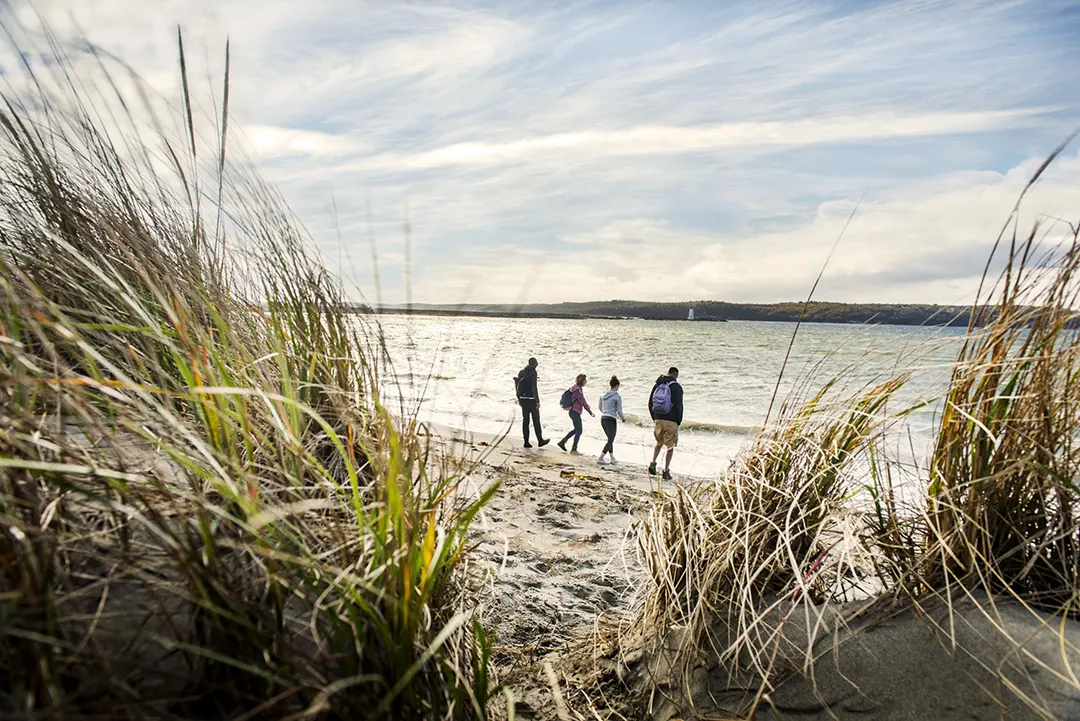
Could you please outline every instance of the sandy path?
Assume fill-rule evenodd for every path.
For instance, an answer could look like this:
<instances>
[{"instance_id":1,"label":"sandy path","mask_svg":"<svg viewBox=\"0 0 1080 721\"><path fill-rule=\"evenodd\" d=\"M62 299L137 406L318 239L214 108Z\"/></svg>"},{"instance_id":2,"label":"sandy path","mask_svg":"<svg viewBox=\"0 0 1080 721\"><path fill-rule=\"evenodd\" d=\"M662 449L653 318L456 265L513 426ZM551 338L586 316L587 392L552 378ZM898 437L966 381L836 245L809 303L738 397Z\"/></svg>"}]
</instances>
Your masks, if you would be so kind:
<instances>
[{"instance_id":1,"label":"sandy path","mask_svg":"<svg viewBox=\"0 0 1080 721\"><path fill-rule=\"evenodd\" d=\"M568 455L553 445L544 448L522 449L520 439L509 437L499 442L491 436L437 428L452 455L478 462L470 478L473 493L497 481L503 485L473 525L476 546L469 555L484 580L482 596L488 618L497 629L497 646L527 662L562 648L573 635L594 624L600 614L617 615L629 608L634 590L641 587L634 532L635 517L648 507L650 494L655 492L655 479L638 465L598 466L593 457Z\"/></svg>"}]
</instances>

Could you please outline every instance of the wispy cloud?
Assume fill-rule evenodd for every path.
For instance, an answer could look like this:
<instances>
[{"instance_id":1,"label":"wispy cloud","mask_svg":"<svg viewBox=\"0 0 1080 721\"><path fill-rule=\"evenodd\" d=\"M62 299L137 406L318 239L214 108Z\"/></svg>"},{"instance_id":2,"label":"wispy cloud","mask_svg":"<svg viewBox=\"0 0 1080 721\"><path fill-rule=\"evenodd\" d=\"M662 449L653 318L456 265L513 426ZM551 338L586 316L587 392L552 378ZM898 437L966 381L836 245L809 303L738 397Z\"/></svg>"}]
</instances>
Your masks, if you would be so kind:
<instances>
[{"instance_id":1,"label":"wispy cloud","mask_svg":"<svg viewBox=\"0 0 1080 721\"><path fill-rule=\"evenodd\" d=\"M343 137L325 132L261 125L248 125L243 130L253 150L260 155L269 157L302 155L307 156L339 156L346 153L363 151L366 145L351 137Z\"/></svg>"},{"instance_id":2,"label":"wispy cloud","mask_svg":"<svg viewBox=\"0 0 1080 721\"><path fill-rule=\"evenodd\" d=\"M534 0L443 4L205 0L89 0L74 6L64 0L36 0L35 7L66 40L85 37L124 58L162 93L176 97L175 25L182 24L199 71L219 78L225 34L233 47L233 110L257 162L282 189L334 265L342 237L346 279L371 292L368 227L378 238L386 300L402 299L403 218L408 207L417 298L428 301L641 297L778 300L801 297L855 198L868 198L821 290L841 299L954 300L966 292L974 262L1011 206L1018 179L1080 119L1072 69L1080 65L1080 19L1065 0L894 1L679 4L598 1L555 5ZM1069 161L1044 189L1045 209L1075 214L1080 167ZM11 12L32 25L34 14L25 0L12 0Z\"/></svg>"},{"instance_id":3,"label":"wispy cloud","mask_svg":"<svg viewBox=\"0 0 1080 721\"><path fill-rule=\"evenodd\" d=\"M394 168L435 168L443 166L516 162L550 154L635 155L666 154L777 146L799 146L833 142L851 142L979 132L1003 128L1017 128L1055 109L1050 107L1029 109L978 112L931 113L912 116L877 114L860 117L824 117L790 121L749 122L700 127L646 126L622 130L561 133L500 143L478 141L458 143L417 154L377 156L368 163L371 167Z\"/></svg>"},{"instance_id":4,"label":"wispy cloud","mask_svg":"<svg viewBox=\"0 0 1080 721\"><path fill-rule=\"evenodd\" d=\"M784 230L752 234L705 232L656 218L628 217L582 234L567 236L548 249L519 252L511 247L475 249L459 260L422 275L418 284L432 297L468 296L472 301L489 302L512 295L522 278L532 278L535 297L573 299L652 297L659 300L718 299L765 302L779 298L803 298L856 205L852 199L823 203L809 221ZM885 197L867 198L858 208L818 291L819 298L844 301L970 302L992 246L1016 198L1038 163L1032 160L1004 173L957 174L951 177L918 181L896 188ZM1045 224L1047 243L1061 242L1068 227L1054 219L1080 206L1080 153L1067 156L1037 187L1018 222L1023 230L1036 222Z\"/></svg>"}]
</instances>

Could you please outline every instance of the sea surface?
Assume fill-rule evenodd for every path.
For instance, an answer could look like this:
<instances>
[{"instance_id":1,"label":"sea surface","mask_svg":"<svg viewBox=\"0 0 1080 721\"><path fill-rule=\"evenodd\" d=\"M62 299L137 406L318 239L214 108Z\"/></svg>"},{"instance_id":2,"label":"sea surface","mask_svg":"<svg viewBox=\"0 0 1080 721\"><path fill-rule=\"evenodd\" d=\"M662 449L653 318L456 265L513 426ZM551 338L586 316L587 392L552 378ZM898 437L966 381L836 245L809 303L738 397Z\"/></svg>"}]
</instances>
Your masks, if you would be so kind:
<instances>
[{"instance_id":1,"label":"sea surface","mask_svg":"<svg viewBox=\"0 0 1080 721\"><path fill-rule=\"evenodd\" d=\"M386 372L385 403L421 420L481 433L507 433L519 443L521 412L515 401L513 379L531 355L537 357L544 433L556 440L571 428L567 413L559 408L559 397L579 373L587 374L586 396L595 410L612 374L619 376L627 422L620 425L615 454L621 462L648 463L654 445L647 404L653 382L671 366L678 366L685 394L684 421L673 469L685 474L708 475L721 471L764 423L789 344L791 349L772 414L774 418L785 398L804 398L831 379L839 378L834 390L839 396L904 371L911 378L889 404L892 412L926 402L889 433L896 452L916 464L927 452L940 396L963 335L963 329L871 325L803 324L797 331L794 323L685 321L528 319L383 315L377 317L393 367ZM605 439L598 420L585 415L581 452L597 456Z\"/></svg>"}]
</instances>

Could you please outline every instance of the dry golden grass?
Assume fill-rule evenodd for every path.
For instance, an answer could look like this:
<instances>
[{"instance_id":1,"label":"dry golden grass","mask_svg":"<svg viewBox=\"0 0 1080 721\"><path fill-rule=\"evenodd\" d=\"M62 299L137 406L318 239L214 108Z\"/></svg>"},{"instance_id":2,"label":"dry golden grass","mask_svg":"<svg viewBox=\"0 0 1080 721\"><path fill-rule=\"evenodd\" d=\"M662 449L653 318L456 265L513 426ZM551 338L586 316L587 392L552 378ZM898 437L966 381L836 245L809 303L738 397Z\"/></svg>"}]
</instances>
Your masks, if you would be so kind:
<instances>
[{"instance_id":1,"label":"dry golden grass","mask_svg":"<svg viewBox=\"0 0 1080 721\"><path fill-rule=\"evenodd\" d=\"M915 408L889 405L914 370L901 368L869 387L841 393L847 374L823 381L809 377L754 442L720 478L695 488L676 488L639 527L642 558L652 580L632 621L613 632L603 653L622 680L644 651L647 667L612 714L652 712L659 687L682 698L682 708L692 708L692 679L703 663L726 667L732 685L756 684L742 713L750 717L785 673L811 674L821 653L814 631L845 624L836 604L856 598L886 600L925 616L946 646L999 677L999 686L1045 717L1053 716L1023 678L1029 670L961 646L956 625L986 628L1025 662L1080 693L1072 659L1080 657L1071 631L1080 581L1080 454L1080 341L1077 305L1080 247L1075 227L1062 236L1061 224L1017 236L1015 208L994 252L1005 252L1000 278L974 302L988 324L968 329L938 404L941 409L930 461L916 480L885 452L884 436ZM1032 656L1015 632L1016 608L1040 627L1058 628L1059 655L1053 660ZM586 674L578 696L585 708L611 692L611 673ZM964 602L966 619L947 611L944 625L929 610ZM1057 149L1030 180L1029 189L1062 149ZM906 474L907 493L902 495L896 479ZM864 613L867 606L848 607L850 613Z\"/></svg>"}]
</instances>

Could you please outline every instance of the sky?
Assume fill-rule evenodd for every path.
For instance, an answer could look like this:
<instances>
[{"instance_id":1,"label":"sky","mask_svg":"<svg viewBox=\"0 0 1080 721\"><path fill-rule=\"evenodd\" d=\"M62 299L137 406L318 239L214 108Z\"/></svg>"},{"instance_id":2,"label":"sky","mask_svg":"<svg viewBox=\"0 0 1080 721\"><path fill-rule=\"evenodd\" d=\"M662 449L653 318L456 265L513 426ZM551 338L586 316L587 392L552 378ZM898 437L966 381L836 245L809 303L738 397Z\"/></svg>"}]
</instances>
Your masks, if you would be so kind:
<instances>
[{"instance_id":1,"label":"sky","mask_svg":"<svg viewBox=\"0 0 1080 721\"><path fill-rule=\"evenodd\" d=\"M852 218L818 287L815 298L830 301L963 303L972 299L990 248L1032 171L1080 122L1080 3L1053 0L854 2L589 1L409 2L334 0L0 0L0 15L34 32L44 20L62 42L75 47L88 41L124 60L164 97L178 97L176 27L183 29L194 76L220 86L225 40L231 43L231 121L261 173L278 188L313 238L313 245L355 298L388 303L545 302L616 299L772 302L804 299L847 220ZM1021 224L1052 218L1080 221L1080 153L1069 146L1024 205Z\"/></svg>"}]
</instances>

